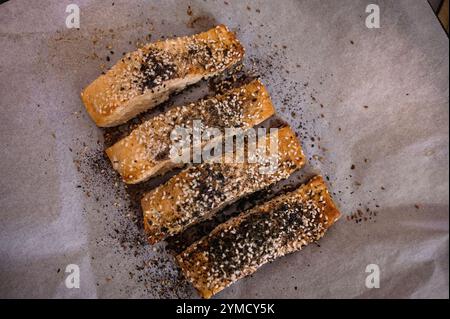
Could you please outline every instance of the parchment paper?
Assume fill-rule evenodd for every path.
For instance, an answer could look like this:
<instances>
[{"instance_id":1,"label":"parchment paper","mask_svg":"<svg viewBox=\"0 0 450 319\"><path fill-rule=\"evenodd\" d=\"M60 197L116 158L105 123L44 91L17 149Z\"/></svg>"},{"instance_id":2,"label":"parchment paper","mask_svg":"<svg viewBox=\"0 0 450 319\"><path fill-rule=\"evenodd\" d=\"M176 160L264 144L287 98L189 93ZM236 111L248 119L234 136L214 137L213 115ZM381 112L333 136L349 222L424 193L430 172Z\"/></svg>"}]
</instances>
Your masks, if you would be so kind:
<instances>
[{"instance_id":1,"label":"parchment paper","mask_svg":"<svg viewBox=\"0 0 450 319\"><path fill-rule=\"evenodd\" d=\"M259 73L270 92L278 114L296 130L310 160L308 166L294 181L300 183L316 172L327 176L330 189L344 216L319 243L263 267L254 275L241 281L216 296L220 298L238 297L344 298L448 298L449 133L448 38L425 0L371 1L212 1L28 1L11 1L0 5L0 133L1 146L0 213L0 297L172 298L197 296L193 288L181 278L164 246L136 245L139 230L128 215L131 209L124 186L102 159L103 133L87 116L79 96L80 91L100 74L102 67L110 67L125 52L135 49L136 41L156 40L163 36L194 34L222 22L235 30L247 50L246 65ZM370 3L379 4L381 12L381 29L367 29L365 8ZM66 28L66 5L77 3L81 11L80 30ZM70 263L80 267L80 288L67 289L65 268ZM365 284L368 264L377 264L380 270L380 288L368 289ZM193 89L174 98L176 104L195 99L198 89Z\"/></svg>"}]
</instances>

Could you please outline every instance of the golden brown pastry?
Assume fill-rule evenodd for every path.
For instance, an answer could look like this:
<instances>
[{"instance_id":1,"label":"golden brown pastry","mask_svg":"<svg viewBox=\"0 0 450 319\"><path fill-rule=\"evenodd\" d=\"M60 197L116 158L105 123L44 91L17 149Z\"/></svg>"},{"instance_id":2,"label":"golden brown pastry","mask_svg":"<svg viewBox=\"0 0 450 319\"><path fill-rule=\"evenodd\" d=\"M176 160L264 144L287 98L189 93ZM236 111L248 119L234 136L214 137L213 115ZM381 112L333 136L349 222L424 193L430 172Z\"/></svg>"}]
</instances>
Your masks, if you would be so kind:
<instances>
[{"instance_id":1,"label":"golden brown pastry","mask_svg":"<svg viewBox=\"0 0 450 319\"><path fill-rule=\"evenodd\" d=\"M194 35L154 42L126 55L109 70L84 89L81 96L89 115L99 127L107 127L119 125L127 121L143 111L150 109L168 99L170 94L184 89L188 85L193 84L201 80L218 74L242 60L244 53L244 49L236 38L234 33L228 30L226 26L220 25L208 31Z\"/></svg>"},{"instance_id":2,"label":"golden brown pastry","mask_svg":"<svg viewBox=\"0 0 450 319\"><path fill-rule=\"evenodd\" d=\"M284 127L275 132L271 132L261 139L266 141L266 145L270 145L270 141L278 141L278 151L270 157L252 156L253 160L240 163L235 161L223 160L219 162L205 162L189 167L173 177L164 184L145 194L141 201L144 215L144 225L150 243L155 243L167 237L183 231L189 226L209 218L222 208L244 196L265 188L289 176L305 164L305 159L300 144L293 131L288 127ZM268 164L268 160L277 160L277 164L271 172L262 170ZM228 153L224 157L229 158L234 155ZM276 135L279 140L274 140Z\"/></svg>"},{"instance_id":3,"label":"golden brown pastry","mask_svg":"<svg viewBox=\"0 0 450 319\"><path fill-rule=\"evenodd\" d=\"M245 212L216 227L211 233L193 244L177 256L177 261L187 279L191 281L202 297L209 298L239 279L254 273L261 266L277 258L301 249L305 246L320 239L328 228L339 218L340 214L329 194L322 177L318 176L305 185L292 192L284 194Z\"/></svg>"},{"instance_id":4,"label":"golden brown pastry","mask_svg":"<svg viewBox=\"0 0 450 319\"><path fill-rule=\"evenodd\" d=\"M205 129L211 127L218 128L223 135L225 128L231 127L245 129L253 127L273 115L275 111L266 88L258 79L247 84L231 90L223 94L183 106L176 107L147 121L132 131L130 135L124 138L106 150L114 168L119 172L126 183L134 184L163 173L175 167L181 167L183 163L178 163L170 158L171 139L170 134L177 127L192 127L194 120L200 120Z\"/></svg>"}]
</instances>

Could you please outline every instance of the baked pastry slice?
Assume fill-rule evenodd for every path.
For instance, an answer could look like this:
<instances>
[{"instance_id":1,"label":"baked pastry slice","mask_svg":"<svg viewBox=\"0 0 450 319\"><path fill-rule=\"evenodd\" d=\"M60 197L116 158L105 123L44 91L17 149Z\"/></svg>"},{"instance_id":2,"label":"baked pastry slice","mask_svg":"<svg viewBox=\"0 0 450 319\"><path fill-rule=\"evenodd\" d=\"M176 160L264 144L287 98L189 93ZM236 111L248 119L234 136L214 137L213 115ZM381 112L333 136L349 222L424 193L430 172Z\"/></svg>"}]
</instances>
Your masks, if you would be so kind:
<instances>
[{"instance_id":1,"label":"baked pastry slice","mask_svg":"<svg viewBox=\"0 0 450 319\"><path fill-rule=\"evenodd\" d=\"M252 152L247 161L228 160L234 156L233 152L225 154L221 161L217 162L208 161L197 165L191 166L171 178L164 184L145 194L141 201L144 217L144 227L147 233L149 242L153 244L167 237L183 231L189 226L212 217L216 212L244 196L265 188L289 176L305 164L305 158L299 142L294 133L289 127L283 127L266 135L261 138L268 146L271 142L278 146L278 151L274 154L264 156L257 152ZM264 170L272 163L277 163L268 170Z\"/></svg>"},{"instance_id":2,"label":"baked pastry slice","mask_svg":"<svg viewBox=\"0 0 450 319\"><path fill-rule=\"evenodd\" d=\"M226 128L239 128L245 130L264 121L275 113L269 94L263 84L258 79L247 84L229 91L224 94L205 99L183 106L176 107L145 122L132 131L130 135L124 138L106 150L114 168L119 172L126 183L134 184L163 173L175 167L181 167L184 163L171 159L170 150L172 143L170 136L172 131L178 127L192 128L194 120L200 121L204 129L211 128L218 128L223 135ZM221 140L221 136L215 136L215 140Z\"/></svg>"},{"instance_id":3,"label":"baked pastry slice","mask_svg":"<svg viewBox=\"0 0 450 319\"><path fill-rule=\"evenodd\" d=\"M150 109L168 99L171 93L182 90L187 86L201 80L218 74L242 60L244 53L244 49L236 38L234 33L228 30L226 26L220 25L208 31L194 35L154 42L126 55L109 70L84 89L81 95L82 99L89 114L97 125L101 127L107 127L119 125L127 121L143 111Z\"/></svg>"},{"instance_id":4,"label":"baked pastry slice","mask_svg":"<svg viewBox=\"0 0 450 319\"><path fill-rule=\"evenodd\" d=\"M191 281L202 297L209 298L239 279L254 273L261 266L277 258L301 249L305 246L320 239L331 225L339 218L340 214L329 194L322 177L318 176L305 185L292 192L284 194L245 212L216 227L211 233L190 246L176 258L186 278Z\"/></svg>"}]
</instances>

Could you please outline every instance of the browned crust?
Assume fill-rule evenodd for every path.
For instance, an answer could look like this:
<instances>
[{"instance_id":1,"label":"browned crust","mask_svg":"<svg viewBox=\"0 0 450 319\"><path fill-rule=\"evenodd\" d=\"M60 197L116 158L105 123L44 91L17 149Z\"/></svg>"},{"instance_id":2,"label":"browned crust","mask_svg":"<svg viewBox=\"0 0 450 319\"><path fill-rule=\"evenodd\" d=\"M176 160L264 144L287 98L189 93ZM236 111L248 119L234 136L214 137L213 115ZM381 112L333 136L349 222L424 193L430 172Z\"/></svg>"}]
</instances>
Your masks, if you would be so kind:
<instances>
[{"instance_id":1,"label":"browned crust","mask_svg":"<svg viewBox=\"0 0 450 319\"><path fill-rule=\"evenodd\" d=\"M209 218L222 208L242 197L262 189L290 176L294 172L302 167L306 161L300 144L293 131L288 126L278 130L278 166L274 173L264 174L259 173L260 163L242 163L228 162L212 163L206 162L186 169L173 177L164 184L144 195L141 201L142 208L144 213L144 226L147 233L149 242L153 244L171 235L181 232L189 226ZM271 140L268 134L266 141Z\"/></svg>"},{"instance_id":2,"label":"browned crust","mask_svg":"<svg viewBox=\"0 0 450 319\"><path fill-rule=\"evenodd\" d=\"M221 72L243 59L244 49L237 39L235 34L222 24L205 32L194 35L154 42L126 55L120 60L108 71L93 82L82 91L81 97L87 111L96 124L101 127L115 126L124 123L138 114L155 106L168 99L171 93L182 90L186 86L197 82L202 79L215 75ZM136 82L136 76L141 76L139 72L145 57L150 52L162 52L164 59L168 61L173 68L169 77L148 90L143 91ZM191 59L194 53L190 53L189 46L198 43L202 43L211 48L212 52L217 53L210 64L204 61L200 63L197 59Z\"/></svg>"},{"instance_id":3,"label":"browned crust","mask_svg":"<svg viewBox=\"0 0 450 319\"><path fill-rule=\"evenodd\" d=\"M185 276L194 286L203 298L209 298L239 279L254 273L261 266L267 262L298 250L322 237L327 229L341 216L328 191L326 185L321 176L316 176L311 181L292 192L281 195L261 205L242 213L238 216L216 227L211 233L189 247L176 258L179 265ZM211 249L211 244L224 234L235 231L239 232L239 226L255 217L268 216L274 216L285 203L298 203L306 206L307 201L313 201L316 208L320 208L322 215L318 215L309 222L315 224L310 227L316 227L316 234L307 227L303 230L296 228L293 232L294 237L281 244L273 244L277 246L255 264L249 264L243 256L240 262L232 265L237 271L231 274L216 276L212 275L217 267L214 263L211 251L217 251ZM246 240L250 242L255 239L251 236L261 236L261 234L255 235L250 234ZM221 242L226 247L227 241L231 241L226 236ZM236 244L245 246L245 241L235 240ZM306 231L313 232L312 236L307 236ZM242 234L241 238L247 238L246 234ZM262 241L270 239L270 234ZM282 218L277 216L275 220ZM320 222L322 226L318 226Z\"/></svg>"},{"instance_id":4,"label":"browned crust","mask_svg":"<svg viewBox=\"0 0 450 319\"><path fill-rule=\"evenodd\" d=\"M132 131L130 135L124 138L106 150L107 154L113 165L114 169L118 171L126 183L133 184L138 183L174 168L182 166L182 163L175 163L169 158L170 143L169 132L179 125L191 125L193 120L199 120L208 127L212 126L222 130L229 126L245 129L250 128L264 121L275 113L269 94L263 84L258 79L247 84L229 91L223 94L183 106L175 107L166 112L147 121ZM204 111L207 107L219 114L210 114Z\"/></svg>"}]
</instances>

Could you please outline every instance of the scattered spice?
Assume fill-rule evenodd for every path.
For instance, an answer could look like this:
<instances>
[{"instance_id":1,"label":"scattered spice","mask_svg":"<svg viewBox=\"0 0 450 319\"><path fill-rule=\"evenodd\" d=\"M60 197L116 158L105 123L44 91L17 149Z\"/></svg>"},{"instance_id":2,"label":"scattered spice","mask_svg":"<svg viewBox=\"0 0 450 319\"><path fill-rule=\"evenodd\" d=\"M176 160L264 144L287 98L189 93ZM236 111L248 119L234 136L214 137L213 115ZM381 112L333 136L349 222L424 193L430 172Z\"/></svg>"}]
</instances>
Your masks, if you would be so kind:
<instances>
[{"instance_id":1,"label":"scattered spice","mask_svg":"<svg viewBox=\"0 0 450 319\"><path fill-rule=\"evenodd\" d=\"M191 6L188 6L187 9L187 14L188 16L192 16L193 12Z\"/></svg>"}]
</instances>

